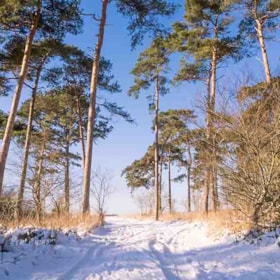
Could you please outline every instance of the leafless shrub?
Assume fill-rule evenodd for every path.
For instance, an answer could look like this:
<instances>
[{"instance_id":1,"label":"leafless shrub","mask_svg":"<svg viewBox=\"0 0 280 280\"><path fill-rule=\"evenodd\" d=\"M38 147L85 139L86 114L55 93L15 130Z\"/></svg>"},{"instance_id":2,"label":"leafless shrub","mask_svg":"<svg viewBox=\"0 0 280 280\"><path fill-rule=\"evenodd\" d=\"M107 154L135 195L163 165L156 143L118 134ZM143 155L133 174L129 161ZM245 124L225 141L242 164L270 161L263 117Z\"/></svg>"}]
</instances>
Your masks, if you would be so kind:
<instances>
[{"instance_id":1,"label":"leafless shrub","mask_svg":"<svg viewBox=\"0 0 280 280\"><path fill-rule=\"evenodd\" d=\"M93 195L94 201L94 205L93 207L96 212L99 216L99 221L102 226L104 222L104 216L106 212L107 202L108 204L108 199L112 194L114 191L114 187L112 184L112 177L110 173L111 172L101 170L101 168L97 168L92 174L92 178L91 191Z\"/></svg>"},{"instance_id":2,"label":"leafless shrub","mask_svg":"<svg viewBox=\"0 0 280 280\"><path fill-rule=\"evenodd\" d=\"M277 79L275 84L269 85L257 85L249 89L249 94L240 104L239 114L231 115L220 114L220 133L222 137L226 155L223 161L221 170L223 185L223 192L227 201L237 209L246 215L250 220L253 227L273 227L280 222L280 89L279 82Z\"/></svg>"}]
</instances>

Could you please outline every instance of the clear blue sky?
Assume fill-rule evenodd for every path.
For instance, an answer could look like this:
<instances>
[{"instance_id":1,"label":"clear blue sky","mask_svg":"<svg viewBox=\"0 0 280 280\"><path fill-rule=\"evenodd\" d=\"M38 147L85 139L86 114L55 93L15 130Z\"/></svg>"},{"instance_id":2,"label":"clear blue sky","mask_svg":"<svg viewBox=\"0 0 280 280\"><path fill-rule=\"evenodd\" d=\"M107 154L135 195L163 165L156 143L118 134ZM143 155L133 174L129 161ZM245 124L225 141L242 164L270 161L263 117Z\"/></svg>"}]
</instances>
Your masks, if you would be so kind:
<instances>
[{"instance_id":1,"label":"clear blue sky","mask_svg":"<svg viewBox=\"0 0 280 280\"><path fill-rule=\"evenodd\" d=\"M145 39L143 46L137 47L136 50L131 51L130 44L130 39L126 30L127 20L120 15L116 13L114 5L110 3L105 34L104 46L101 54L113 62L113 70L115 77L119 82L123 92L111 96L111 100L115 101L120 105L124 106L136 121L137 125L128 124L118 118L114 122L114 130L106 140L99 141L97 145L95 145L93 153L93 166L96 167L100 166L102 169L111 170L113 177L112 183L117 189L116 193L110 198L108 211L112 213L130 213L138 211L127 187L124 179L120 177L121 170L131 163L136 159L142 157L148 146L152 144L154 137L151 130L152 116L148 110L148 104L145 91L138 101L127 95L128 89L132 84L133 78L129 73L133 67L137 59L139 52L145 49L150 42L149 37ZM193 108L198 99L203 95L203 87L199 85L182 84L181 86L172 88L169 94L161 98L160 106L162 111L172 108ZM223 78L219 82L220 86L227 83L228 79L239 76L242 71L250 70L258 76L262 73L262 67L259 59L262 59L259 52L257 56L242 61L236 65L229 64L228 68L223 69ZM96 43L97 23L88 17L85 21L84 31L81 35L68 37L66 42L77 46L91 54ZM267 45L273 74L279 74L279 44L275 43L270 43ZM94 12L97 16L100 14L100 8L99 1L83 0L82 4L86 13L90 13ZM174 194L179 204L186 196L186 183L174 185ZM11 97L1 99L0 109L9 110ZM165 21L168 23L177 20L182 20L183 9L182 7L172 19ZM171 63L171 72L176 72L177 61ZM81 177L82 171L75 171L74 176ZM174 1L183 5L185 1ZM25 92L22 99L27 98Z\"/></svg>"}]
</instances>

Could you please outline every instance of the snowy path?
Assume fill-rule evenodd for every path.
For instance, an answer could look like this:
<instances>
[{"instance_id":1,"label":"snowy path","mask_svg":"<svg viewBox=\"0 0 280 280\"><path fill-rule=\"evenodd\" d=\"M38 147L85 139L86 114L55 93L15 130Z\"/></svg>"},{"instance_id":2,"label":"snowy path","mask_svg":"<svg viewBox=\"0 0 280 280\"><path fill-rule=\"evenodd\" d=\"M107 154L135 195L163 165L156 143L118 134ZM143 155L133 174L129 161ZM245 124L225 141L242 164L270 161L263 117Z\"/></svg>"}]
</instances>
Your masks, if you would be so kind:
<instances>
[{"instance_id":1,"label":"snowy path","mask_svg":"<svg viewBox=\"0 0 280 280\"><path fill-rule=\"evenodd\" d=\"M170 222L141 221L112 217L107 220L105 227L97 230L84 240L76 243L56 245L52 250L30 256L13 266L8 265L5 279L57 279L61 280L76 279L85 279L89 280L96 279L104 280L111 279L145 279L149 280L156 279L250 279L280 279L280 250L276 244L253 245L237 244L230 242L214 241L208 237L206 225L202 223Z\"/></svg>"},{"instance_id":2,"label":"snowy path","mask_svg":"<svg viewBox=\"0 0 280 280\"><path fill-rule=\"evenodd\" d=\"M79 262L59 279L68 279L72 277L74 279L184 279L184 272L178 268L186 263L186 256L179 249L186 240L184 242L184 236L187 232L192 239L196 236L190 232L191 228L186 228L185 223L172 223L138 222L134 220L113 219L106 225L104 229L100 229L92 238L98 245L93 245ZM205 245L209 241L204 234L204 239L199 241L200 244L193 244L192 247L199 247L204 243ZM183 246L185 250L187 246Z\"/></svg>"}]
</instances>

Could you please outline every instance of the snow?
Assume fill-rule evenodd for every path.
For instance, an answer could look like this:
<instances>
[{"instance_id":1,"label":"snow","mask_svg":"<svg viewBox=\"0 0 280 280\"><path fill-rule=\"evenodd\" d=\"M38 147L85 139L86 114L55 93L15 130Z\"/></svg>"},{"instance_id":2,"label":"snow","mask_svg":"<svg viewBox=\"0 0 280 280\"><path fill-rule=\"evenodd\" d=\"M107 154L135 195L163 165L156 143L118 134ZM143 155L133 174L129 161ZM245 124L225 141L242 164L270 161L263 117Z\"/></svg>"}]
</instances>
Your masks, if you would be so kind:
<instances>
[{"instance_id":1,"label":"snow","mask_svg":"<svg viewBox=\"0 0 280 280\"><path fill-rule=\"evenodd\" d=\"M237 243L234 237L225 233L219 238L209 234L207 223L203 222L165 221L165 222L147 221L117 217L107 217L105 226L89 232L80 231L64 234L60 231L57 236L57 245L47 244L46 239L33 238L28 244L22 241L15 242L14 236L20 232L13 233L9 232L10 238L14 242L11 250L3 255L3 259L0 265L0 279L57 279L61 280L76 279L85 279L89 280L98 279L176 279L262 279L266 280L273 279L280 279L280 250L275 237L271 233L253 243L240 239ZM45 237L54 233L41 230ZM21 230L22 235L27 231Z\"/></svg>"}]
</instances>

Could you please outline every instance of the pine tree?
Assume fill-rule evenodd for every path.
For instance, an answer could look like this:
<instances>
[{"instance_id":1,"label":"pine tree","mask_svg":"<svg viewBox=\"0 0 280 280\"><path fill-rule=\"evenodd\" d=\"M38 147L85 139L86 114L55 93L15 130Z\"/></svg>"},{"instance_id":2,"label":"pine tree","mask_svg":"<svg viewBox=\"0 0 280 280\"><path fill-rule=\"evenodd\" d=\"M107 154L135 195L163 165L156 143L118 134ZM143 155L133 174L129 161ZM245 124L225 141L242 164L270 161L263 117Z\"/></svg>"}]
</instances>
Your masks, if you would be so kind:
<instances>
[{"instance_id":1,"label":"pine tree","mask_svg":"<svg viewBox=\"0 0 280 280\"><path fill-rule=\"evenodd\" d=\"M159 115L159 141L162 152L161 157L165 156L168 169L168 203L170 214L172 211L172 201L171 178L171 163L174 162L181 166L186 167L187 171L187 181L188 187L187 187L189 211L191 202L190 195L190 172L192 164L191 143L191 132L189 128L190 122L194 120L195 117L192 110L169 110L165 112L161 112ZM186 176L180 176L174 179L177 181L181 179Z\"/></svg>"},{"instance_id":2,"label":"pine tree","mask_svg":"<svg viewBox=\"0 0 280 280\"><path fill-rule=\"evenodd\" d=\"M159 182L159 133L158 129L159 101L159 96L165 94L168 90L166 86L167 80L165 73L167 71L168 57L168 50L164 46L164 42L163 38L157 38L152 42L151 46L142 53L140 55L137 62L135 67L132 71L132 73L135 77L134 85L129 89L129 94L138 97L142 90L148 91L152 85L154 88L154 94L148 96L154 100L154 104L152 106L155 112L154 128L155 138L154 144L155 150L154 149L155 163L155 175L156 205L156 221L159 217L160 207L160 198L161 196Z\"/></svg>"},{"instance_id":3,"label":"pine tree","mask_svg":"<svg viewBox=\"0 0 280 280\"><path fill-rule=\"evenodd\" d=\"M19 101L26 76L28 68L28 63L30 58L33 41L37 36L40 37L47 33L56 38L63 38L67 32L76 34L81 26L81 21L79 13L79 2L71 0L65 1L56 1L56 5L53 5L53 1L45 1L39 0L37 1L25 2L16 1L8 2L8 5L0 9L0 18L7 16L12 8L14 17L0 21L1 27L10 35L11 33L22 34L28 34L25 44L17 85L15 90L12 104L8 119L0 153L0 196L2 191L5 167L11 139Z\"/></svg>"},{"instance_id":4,"label":"pine tree","mask_svg":"<svg viewBox=\"0 0 280 280\"><path fill-rule=\"evenodd\" d=\"M125 177L127 184L127 186L131 188L132 192L134 188L144 187L147 189L153 188L154 184L155 175L154 172L155 171L154 164L154 146L150 146L145 154L141 159L137 160L136 160L130 165L125 168L122 172L122 176L126 176Z\"/></svg>"},{"instance_id":5,"label":"pine tree","mask_svg":"<svg viewBox=\"0 0 280 280\"><path fill-rule=\"evenodd\" d=\"M212 198L215 211L218 206L218 198L217 187L215 178L216 168L215 163L216 145L214 137L214 131L213 114L215 111L217 79L217 70L219 65L230 58L240 59L242 53L237 40L237 36L230 34L229 29L234 19L231 14L233 4L229 1L207 1L187 0L186 5L185 22L179 22L173 25L175 32L170 36L171 40L171 49L182 52L186 54L187 60L182 60L182 66L176 78L177 81L205 81L207 93L206 112L206 122L208 149L211 164L207 166L205 185L204 208L208 213L209 205L209 192L212 191Z\"/></svg>"},{"instance_id":6,"label":"pine tree","mask_svg":"<svg viewBox=\"0 0 280 280\"><path fill-rule=\"evenodd\" d=\"M26 84L32 81L33 85L31 86L32 93L31 100L29 108L29 112L26 132L24 148L24 155L22 164L20 184L19 187L17 199L16 213L15 214L18 219L21 217L22 204L24 193L26 177L28 161L32 127L34 109L36 98L37 93L41 76L44 70L45 66L56 53L56 49L59 43L55 40L51 40L47 39L42 41L36 42L33 43L32 50L33 54L29 61L29 66L27 74L27 82L24 83ZM12 62L19 60L22 55L22 46L14 37L6 46L8 52L6 55L7 57L6 62L10 63L12 68L14 64L17 64ZM16 52L18 55L14 56Z\"/></svg>"}]
</instances>

